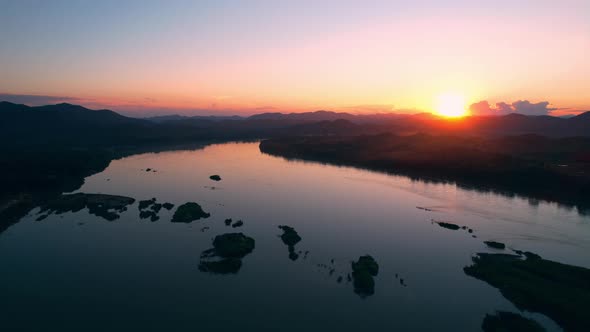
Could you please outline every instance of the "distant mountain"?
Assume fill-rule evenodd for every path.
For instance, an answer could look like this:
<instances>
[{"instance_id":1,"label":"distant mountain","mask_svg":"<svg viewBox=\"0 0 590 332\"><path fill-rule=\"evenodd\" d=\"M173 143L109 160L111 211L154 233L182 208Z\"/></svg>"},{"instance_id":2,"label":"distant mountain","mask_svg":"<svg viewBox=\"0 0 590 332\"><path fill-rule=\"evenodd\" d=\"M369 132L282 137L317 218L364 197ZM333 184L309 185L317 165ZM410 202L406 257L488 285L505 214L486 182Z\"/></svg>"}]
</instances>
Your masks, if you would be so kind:
<instances>
[{"instance_id":1,"label":"distant mountain","mask_svg":"<svg viewBox=\"0 0 590 332\"><path fill-rule=\"evenodd\" d=\"M362 124L377 123L385 121L389 121L407 117L432 116L430 113L410 114L398 114L394 113L386 114L354 114L343 112L338 112L319 110L320 111L297 113L265 113L253 115L247 118L250 120L261 120L284 121L289 121L293 123L303 123L325 121L346 120L356 124Z\"/></svg>"},{"instance_id":2,"label":"distant mountain","mask_svg":"<svg viewBox=\"0 0 590 332\"><path fill-rule=\"evenodd\" d=\"M188 118L187 116L183 116L176 114L171 115L157 116L156 116L144 118L145 119L154 122L159 123L163 122L172 121L184 120Z\"/></svg>"},{"instance_id":3,"label":"distant mountain","mask_svg":"<svg viewBox=\"0 0 590 332\"><path fill-rule=\"evenodd\" d=\"M54 126L61 127L71 125L106 126L129 124L143 124L143 120L123 116L115 112L108 110L91 110L81 106L64 103L59 104L34 107L30 107L22 104L15 104L7 102L0 102L0 114L11 122L3 122L2 126L7 127L22 126L43 126L41 127Z\"/></svg>"},{"instance_id":4,"label":"distant mountain","mask_svg":"<svg viewBox=\"0 0 590 332\"><path fill-rule=\"evenodd\" d=\"M545 116L528 116L517 114L502 116L474 116L451 121L429 113L411 114L355 114L325 111L298 113L266 113L254 115L246 118L237 116L198 116L190 117L174 115L142 119L127 117L109 110L92 110L81 106L64 103L60 104L35 107L0 101L0 146L9 147L28 145L55 145L74 146L84 148L91 145L108 147L125 145L166 144L215 139L253 139L293 135L343 135L347 136L386 133L409 135L420 133L453 135L502 136L510 135L533 134L555 137L590 136L590 111L571 118Z\"/></svg>"},{"instance_id":5,"label":"distant mountain","mask_svg":"<svg viewBox=\"0 0 590 332\"><path fill-rule=\"evenodd\" d=\"M6 112L13 112L25 110L30 108L31 107L21 104L16 104L9 102L5 101L1 101L0 104L0 114L2 114Z\"/></svg>"},{"instance_id":6,"label":"distant mountain","mask_svg":"<svg viewBox=\"0 0 590 332\"><path fill-rule=\"evenodd\" d=\"M332 121L341 119L345 120L354 121L357 116L347 113L340 113L320 110L320 111L311 112L295 113L283 114L285 113L265 113L253 115L247 118L250 120L286 120L302 122Z\"/></svg>"},{"instance_id":7,"label":"distant mountain","mask_svg":"<svg viewBox=\"0 0 590 332\"><path fill-rule=\"evenodd\" d=\"M244 120L245 118L237 115L231 116L186 116L175 114L171 115L157 116L146 118L144 119L154 122L158 123L162 123L172 121L202 121L200 120L209 121L213 121L238 120Z\"/></svg>"},{"instance_id":8,"label":"distant mountain","mask_svg":"<svg viewBox=\"0 0 590 332\"><path fill-rule=\"evenodd\" d=\"M571 119L577 121L590 121L590 111L587 111L570 118Z\"/></svg>"},{"instance_id":9,"label":"distant mountain","mask_svg":"<svg viewBox=\"0 0 590 332\"><path fill-rule=\"evenodd\" d=\"M25 105L2 102L0 106L0 131L1 145L27 144L71 144L77 142L81 144L104 144L125 139L131 139L133 135L154 125L148 121L126 117L109 110L91 110L81 106L64 103L60 104L35 107L30 107Z\"/></svg>"}]
</instances>

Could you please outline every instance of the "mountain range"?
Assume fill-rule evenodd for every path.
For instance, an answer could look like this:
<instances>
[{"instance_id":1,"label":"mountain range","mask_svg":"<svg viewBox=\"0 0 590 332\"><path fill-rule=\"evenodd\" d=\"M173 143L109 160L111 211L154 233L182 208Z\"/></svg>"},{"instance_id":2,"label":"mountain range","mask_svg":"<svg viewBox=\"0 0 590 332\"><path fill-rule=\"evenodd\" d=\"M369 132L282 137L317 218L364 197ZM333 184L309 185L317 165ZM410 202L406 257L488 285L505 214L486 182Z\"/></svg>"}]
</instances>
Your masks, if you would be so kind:
<instances>
[{"instance_id":1,"label":"mountain range","mask_svg":"<svg viewBox=\"0 0 590 332\"><path fill-rule=\"evenodd\" d=\"M554 137L590 136L590 111L570 118L543 116L528 116L515 113L503 116L473 116L460 119L446 119L429 113L409 114L373 114L363 115L325 111L298 113L263 113L247 117L233 116L200 116L190 117L175 115L139 119L124 116L110 110L93 110L80 106L66 103L34 107L6 102L0 102L0 147L33 144L37 145L58 144L83 146L90 145L109 146L183 142L207 139L251 139L282 136L311 135L353 135L387 133L406 135L420 133L456 135L498 136L532 134Z\"/></svg>"}]
</instances>

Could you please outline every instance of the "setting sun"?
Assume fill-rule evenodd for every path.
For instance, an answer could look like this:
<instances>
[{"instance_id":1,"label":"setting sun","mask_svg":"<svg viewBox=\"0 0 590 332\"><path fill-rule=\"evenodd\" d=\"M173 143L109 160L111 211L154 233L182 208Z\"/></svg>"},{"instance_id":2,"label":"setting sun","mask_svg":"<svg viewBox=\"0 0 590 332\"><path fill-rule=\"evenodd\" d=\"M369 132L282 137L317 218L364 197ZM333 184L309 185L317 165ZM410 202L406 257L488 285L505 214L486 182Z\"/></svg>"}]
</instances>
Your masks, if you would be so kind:
<instances>
[{"instance_id":1,"label":"setting sun","mask_svg":"<svg viewBox=\"0 0 590 332\"><path fill-rule=\"evenodd\" d=\"M446 93L438 96L435 110L436 114L447 117L461 117L467 115L466 106L464 97L458 94Z\"/></svg>"}]
</instances>

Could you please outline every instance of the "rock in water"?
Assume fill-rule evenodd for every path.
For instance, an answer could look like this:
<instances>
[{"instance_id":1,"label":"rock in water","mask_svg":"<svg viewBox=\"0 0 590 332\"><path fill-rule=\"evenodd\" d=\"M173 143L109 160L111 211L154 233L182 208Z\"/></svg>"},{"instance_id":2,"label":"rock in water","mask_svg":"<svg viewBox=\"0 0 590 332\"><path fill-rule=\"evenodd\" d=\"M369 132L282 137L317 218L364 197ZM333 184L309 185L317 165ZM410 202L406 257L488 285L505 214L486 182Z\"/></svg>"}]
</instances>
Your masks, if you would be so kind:
<instances>
[{"instance_id":1,"label":"rock in water","mask_svg":"<svg viewBox=\"0 0 590 332\"><path fill-rule=\"evenodd\" d=\"M48 212L48 214L54 213L59 214L67 212L77 212L87 207L89 213L103 218L109 221L112 221L119 218L119 214L127 210L127 206L134 203L135 199L129 197L103 194L96 194L77 193L71 194L62 195L41 207L40 213Z\"/></svg>"},{"instance_id":2,"label":"rock in water","mask_svg":"<svg viewBox=\"0 0 590 332\"><path fill-rule=\"evenodd\" d=\"M298 259L299 255L295 251L295 244L301 241L301 238L295 230L295 229L289 226L284 225L280 225L279 227L283 232L282 236L281 234L281 239L284 244L288 246L289 258L294 261Z\"/></svg>"},{"instance_id":3,"label":"rock in water","mask_svg":"<svg viewBox=\"0 0 590 332\"><path fill-rule=\"evenodd\" d=\"M444 222L436 222L439 226L447 229L454 230L459 230L460 228L460 226L452 223Z\"/></svg>"},{"instance_id":4,"label":"rock in water","mask_svg":"<svg viewBox=\"0 0 590 332\"><path fill-rule=\"evenodd\" d=\"M245 256L253 251L255 247L255 241L254 239L244 235L243 233L226 233L228 234L219 235L214 238L213 244L215 251L216 255L225 258L241 258Z\"/></svg>"},{"instance_id":5,"label":"rock in water","mask_svg":"<svg viewBox=\"0 0 590 332\"><path fill-rule=\"evenodd\" d=\"M377 276L379 270L379 266L372 256L368 255L359 257L358 262L352 262L352 276L354 288L355 293L362 297L370 296L374 294L374 289L375 283L373 277Z\"/></svg>"},{"instance_id":6,"label":"rock in water","mask_svg":"<svg viewBox=\"0 0 590 332\"><path fill-rule=\"evenodd\" d=\"M146 209L156 202L156 198L153 198L149 200L142 200L140 201L138 206L139 210L143 210Z\"/></svg>"},{"instance_id":7,"label":"rock in water","mask_svg":"<svg viewBox=\"0 0 590 332\"><path fill-rule=\"evenodd\" d=\"M255 247L255 240L241 233L229 233L216 236L213 242L213 248L203 251L201 255L201 260L199 266L199 271L219 274L237 273L242 265L242 258L252 252Z\"/></svg>"},{"instance_id":8,"label":"rock in water","mask_svg":"<svg viewBox=\"0 0 590 332\"><path fill-rule=\"evenodd\" d=\"M487 246L491 248L503 250L506 247L504 243L497 242L493 241L484 241L484 242Z\"/></svg>"},{"instance_id":9,"label":"rock in water","mask_svg":"<svg viewBox=\"0 0 590 332\"><path fill-rule=\"evenodd\" d=\"M210 214L203 211L200 205L194 202L187 202L187 203L180 205L175 212L171 221L177 223L189 223L193 221L198 220L202 218L206 218L210 217Z\"/></svg>"}]
</instances>

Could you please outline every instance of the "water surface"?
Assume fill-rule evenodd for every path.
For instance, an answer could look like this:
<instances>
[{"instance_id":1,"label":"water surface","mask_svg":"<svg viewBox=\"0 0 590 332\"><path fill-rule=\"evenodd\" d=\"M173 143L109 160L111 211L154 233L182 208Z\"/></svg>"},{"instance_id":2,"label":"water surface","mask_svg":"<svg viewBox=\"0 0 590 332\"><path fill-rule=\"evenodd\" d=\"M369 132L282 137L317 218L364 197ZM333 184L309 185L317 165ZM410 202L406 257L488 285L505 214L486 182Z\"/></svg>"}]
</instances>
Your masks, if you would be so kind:
<instances>
[{"instance_id":1,"label":"water surface","mask_svg":"<svg viewBox=\"0 0 590 332\"><path fill-rule=\"evenodd\" d=\"M478 331L485 314L500 310L520 312L497 291L482 281L466 276L462 269L476 252L498 252L483 245L484 240L501 241L511 248L533 251L548 259L590 268L590 218L554 204L461 189L451 184L435 184L359 169L285 160L260 153L257 143L229 143L209 146L204 149L141 154L113 161L105 171L87 178L78 192L123 195L139 200L153 198L178 205L190 201L198 202L211 217L188 224L170 223L173 211L161 210L158 222L139 218L137 202L112 223L83 211L50 216L42 221L36 221L38 208L0 236L0 309L4 326L10 329L62 330L221 330L244 329L293 331L300 330L429 330ZM238 274L219 275L199 271L199 257L216 235L239 231L257 240L255 250L244 258ZM374 295L362 298L353 292L352 284L347 281L351 261L368 253L380 264ZM287 248L281 241L279 225L292 225L303 239L295 248L303 252L296 261L290 260ZM446 221L473 228L475 238L465 230L453 231L440 227L432 221ZM550 330L560 330L545 316L523 312L523 316L535 318ZM244 220L244 226L235 229L224 224L225 218ZM223 179L217 183L208 177L218 173Z\"/></svg>"}]
</instances>

